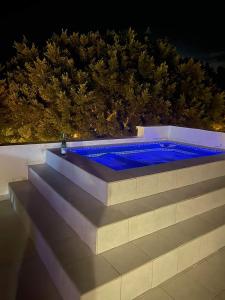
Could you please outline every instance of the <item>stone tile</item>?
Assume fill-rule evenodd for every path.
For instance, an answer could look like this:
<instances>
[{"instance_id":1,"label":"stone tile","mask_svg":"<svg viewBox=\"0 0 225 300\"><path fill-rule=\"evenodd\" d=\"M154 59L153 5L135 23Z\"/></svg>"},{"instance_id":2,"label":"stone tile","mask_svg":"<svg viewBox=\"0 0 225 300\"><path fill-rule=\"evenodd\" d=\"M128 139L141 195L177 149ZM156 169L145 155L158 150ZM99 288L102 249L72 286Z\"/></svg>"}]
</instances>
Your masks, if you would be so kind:
<instances>
[{"instance_id":1,"label":"stone tile","mask_svg":"<svg viewBox=\"0 0 225 300\"><path fill-rule=\"evenodd\" d=\"M149 234L155 231L156 229L155 222L156 218L155 213L154 211L150 211L150 212L136 216L133 217L129 219L129 240L131 241Z\"/></svg>"},{"instance_id":2,"label":"stone tile","mask_svg":"<svg viewBox=\"0 0 225 300\"><path fill-rule=\"evenodd\" d=\"M179 222L197 215L209 210L214 207L213 200L212 202L212 197L211 193L208 193L201 196L181 202L177 204L176 219L177 222Z\"/></svg>"},{"instance_id":3,"label":"stone tile","mask_svg":"<svg viewBox=\"0 0 225 300\"><path fill-rule=\"evenodd\" d=\"M155 210L154 215L155 213L155 229L158 230L169 226L175 224L176 216L176 204L168 206Z\"/></svg>"},{"instance_id":4,"label":"stone tile","mask_svg":"<svg viewBox=\"0 0 225 300\"><path fill-rule=\"evenodd\" d=\"M211 267L215 268L216 271L221 271L222 268L222 271L225 270L225 247L221 249L209 257L207 259L208 264L212 266Z\"/></svg>"},{"instance_id":5,"label":"stone tile","mask_svg":"<svg viewBox=\"0 0 225 300\"><path fill-rule=\"evenodd\" d=\"M91 221L91 223L95 225L97 227L99 227L107 225L121 221L125 219L127 217L122 212L111 206L112 207L107 207L104 205L99 206L101 207L97 207L89 204L92 199L90 199L90 201L86 201L86 208L85 215L83 210L81 211L87 219Z\"/></svg>"},{"instance_id":6,"label":"stone tile","mask_svg":"<svg viewBox=\"0 0 225 300\"><path fill-rule=\"evenodd\" d=\"M180 187L192 184L194 183L194 177L195 167L191 167L193 168L183 168L176 171L176 181L177 179L176 186L179 187Z\"/></svg>"},{"instance_id":7,"label":"stone tile","mask_svg":"<svg viewBox=\"0 0 225 300\"><path fill-rule=\"evenodd\" d=\"M214 177L210 177L211 174L209 174L208 169L205 164L200 164L202 165L198 165L192 168L193 174L193 183L203 182L201 181L206 180L211 178L215 178Z\"/></svg>"},{"instance_id":8,"label":"stone tile","mask_svg":"<svg viewBox=\"0 0 225 300\"><path fill-rule=\"evenodd\" d=\"M102 227L98 229L97 234L97 253L102 253L100 252L106 251L113 248L125 243L129 241L129 227L128 220L123 220L125 221L122 221L105 226Z\"/></svg>"},{"instance_id":9,"label":"stone tile","mask_svg":"<svg viewBox=\"0 0 225 300\"><path fill-rule=\"evenodd\" d=\"M194 261L194 257L190 258L189 254L190 254L188 251L192 250L192 244L190 244L190 238L181 231L178 227L174 225L163 230L161 230L161 234L166 237L168 251L171 249L176 249L173 251L176 251L177 255L177 270L179 273L181 269L187 267L187 265ZM196 258L196 252L195 254L195 260ZM199 254L199 249L198 252Z\"/></svg>"},{"instance_id":10,"label":"stone tile","mask_svg":"<svg viewBox=\"0 0 225 300\"><path fill-rule=\"evenodd\" d=\"M184 221L180 223L177 223L177 227L186 235L193 239L205 234L214 229L214 226L211 224L205 221L198 216L197 216L190 219Z\"/></svg>"},{"instance_id":11,"label":"stone tile","mask_svg":"<svg viewBox=\"0 0 225 300\"><path fill-rule=\"evenodd\" d=\"M146 197L139 199L140 201L141 199L140 203L142 206L147 208L150 209L150 208L155 210L170 205L174 203L176 203L176 201L174 201L173 197L168 198L166 195L172 191L166 191L168 192L164 192L156 194Z\"/></svg>"},{"instance_id":12,"label":"stone tile","mask_svg":"<svg viewBox=\"0 0 225 300\"><path fill-rule=\"evenodd\" d=\"M159 287L155 287L157 288L154 288L145 293L139 297L134 300L172 300L172 298L162 289Z\"/></svg>"},{"instance_id":13,"label":"stone tile","mask_svg":"<svg viewBox=\"0 0 225 300\"><path fill-rule=\"evenodd\" d=\"M159 176L158 174L154 174L152 175L145 176L139 177L137 177L137 198L139 197L143 197L155 194L159 192Z\"/></svg>"},{"instance_id":14,"label":"stone tile","mask_svg":"<svg viewBox=\"0 0 225 300\"><path fill-rule=\"evenodd\" d=\"M134 299L134 297L138 296L151 288L152 282L152 262L151 264L147 264L138 268L131 272L125 275L122 275L121 290L121 300L129 300Z\"/></svg>"},{"instance_id":15,"label":"stone tile","mask_svg":"<svg viewBox=\"0 0 225 300\"><path fill-rule=\"evenodd\" d=\"M191 159L189 160L184 161L185 168L177 171L177 186L182 186L182 182L186 185L200 183L204 180L206 180L213 177L209 177L205 175L208 174L205 169L206 164L198 163L197 164L197 159L195 159L196 161L195 161Z\"/></svg>"},{"instance_id":16,"label":"stone tile","mask_svg":"<svg viewBox=\"0 0 225 300\"><path fill-rule=\"evenodd\" d=\"M223 189L224 187L225 179L224 175L223 177L219 177L207 180L197 184L200 185L201 185L201 192L206 193L211 193L215 192L219 189Z\"/></svg>"},{"instance_id":17,"label":"stone tile","mask_svg":"<svg viewBox=\"0 0 225 300\"><path fill-rule=\"evenodd\" d=\"M225 188L219 188L221 189L212 192L212 198L214 203L214 207L216 207L220 206L225 205Z\"/></svg>"},{"instance_id":18,"label":"stone tile","mask_svg":"<svg viewBox=\"0 0 225 300\"><path fill-rule=\"evenodd\" d=\"M164 172L160 173L158 177L159 179L159 191L161 192L169 190L174 189L177 187L176 173L177 172L173 170L169 172Z\"/></svg>"},{"instance_id":19,"label":"stone tile","mask_svg":"<svg viewBox=\"0 0 225 300\"><path fill-rule=\"evenodd\" d=\"M182 232L182 230L175 224L176 225L171 226L160 231L161 235L165 237L168 245L168 246L172 247L169 249L173 249L173 247L177 247L182 246L187 243L191 241L190 236Z\"/></svg>"},{"instance_id":20,"label":"stone tile","mask_svg":"<svg viewBox=\"0 0 225 300\"><path fill-rule=\"evenodd\" d=\"M205 221L213 225L214 227L215 228L219 226L224 225L225 221L225 205L222 206L217 208L216 208L212 210L201 215L200 218Z\"/></svg>"},{"instance_id":21,"label":"stone tile","mask_svg":"<svg viewBox=\"0 0 225 300\"><path fill-rule=\"evenodd\" d=\"M212 161L206 159L204 162L204 156L202 159L203 164L202 164L200 169L201 171L200 175L199 173L200 180L208 180L216 177L218 176L214 176L214 174L210 172L211 168L210 167L212 163Z\"/></svg>"},{"instance_id":22,"label":"stone tile","mask_svg":"<svg viewBox=\"0 0 225 300\"><path fill-rule=\"evenodd\" d=\"M199 188L194 186L188 187L190 186L184 186L186 187L177 188L173 190L169 191L165 193L165 198L169 200L170 203L178 203L183 201L189 198L193 197L193 195L198 194L200 194Z\"/></svg>"},{"instance_id":23,"label":"stone tile","mask_svg":"<svg viewBox=\"0 0 225 300\"><path fill-rule=\"evenodd\" d=\"M130 218L143 214L152 210L153 210L151 204L150 205L152 198L156 195L148 197L142 198L141 198L133 200L123 203L118 204L113 206L114 209L122 214L128 218ZM110 209L112 208L111 206Z\"/></svg>"},{"instance_id":24,"label":"stone tile","mask_svg":"<svg viewBox=\"0 0 225 300\"><path fill-rule=\"evenodd\" d=\"M209 290L208 290L202 286L197 282L191 279L186 273L181 273L183 274L178 274L176 277L172 278L161 285L161 286L165 291L167 293L175 300L204 300L208 300L212 299L212 295Z\"/></svg>"},{"instance_id":25,"label":"stone tile","mask_svg":"<svg viewBox=\"0 0 225 300\"><path fill-rule=\"evenodd\" d=\"M121 300L127 300L132 299L137 296L141 294L147 290L151 288L152 280L152 264L148 256L133 244L130 243L125 245L111 250L102 254L107 261L122 275L121 296Z\"/></svg>"},{"instance_id":26,"label":"stone tile","mask_svg":"<svg viewBox=\"0 0 225 300\"><path fill-rule=\"evenodd\" d=\"M70 238L63 240L63 243L56 243L51 246L53 246L52 248L56 256L61 263L62 265L67 266L74 262L87 258L89 256L93 256L93 253L87 245L79 239L79 237L74 234L73 238Z\"/></svg>"},{"instance_id":27,"label":"stone tile","mask_svg":"<svg viewBox=\"0 0 225 300\"><path fill-rule=\"evenodd\" d=\"M141 249L150 256L151 259L153 259L157 258L162 255L163 255L167 252L173 249L168 239L158 232L156 232L149 235L138 239L133 241L133 242L137 247Z\"/></svg>"},{"instance_id":28,"label":"stone tile","mask_svg":"<svg viewBox=\"0 0 225 300\"><path fill-rule=\"evenodd\" d=\"M121 246L105 252L101 254L110 264L114 266L114 267L120 274L124 274L129 272L143 265L148 263L150 259L148 255L141 250L132 242L126 244Z\"/></svg>"},{"instance_id":29,"label":"stone tile","mask_svg":"<svg viewBox=\"0 0 225 300\"><path fill-rule=\"evenodd\" d=\"M153 259L157 258L166 253L175 249L180 246L184 243L188 241L189 241L189 237L187 235L183 234L181 230L176 226L175 225L164 229L133 241L133 243L144 251L149 255L151 259Z\"/></svg>"},{"instance_id":30,"label":"stone tile","mask_svg":"<svg viewBox=\"0 0 225 300\"><path fill-rule=\"evenodd\" d=\"M172 230L169 234L170 228L166 228L158 232L153 233L148 236L138 239L134 241L135 244L149 255L153 262L153 287L159 284L163 281L176 274L177 272L178 256L177 247L183 243L183 234L175 234Z\"/></svg>"},{"instance_id":31,"label":"stone tile","mask_svg":"<svg viewBox=\"0 0 225 300\"><path fill-rule=\"evenodd\" d=\"M132 178L134 179L129 179L125 180L112 182L108 184L109 196L108 201L108 205L112 205L134 199L138 198L137 193L137 185L136 178Z\"/></svg>"},{"instance_id":32,"label":"stone tile","mask_svg":"<svg viewBox=\"0 0 225 300\"><path fill-rule=\"evenodd\" d=\"M218 177L220 178L216 178L202 182L196 183L191 185L178 188L175 189L167 192L166 194L165 192L165 197L169 199L170 203L172 200L175 204L176 203L189 199L195 198L207 193L218 194L224 194L222 193L225 183L225 177ZM216 197L214 197L214 201L217 203L214 205L218 206Z\"/></svg>"},{"instance_id":33,"label":"stone tile","mask_svg":"<svg viewBox=\"0 0 225 300\"><path fill-rule=\"evenodd\" d=\"M182 246L178 249L178 272L180 272L196 263L200 260L200 253L199 255L200 249L200 239L196 239Z\"/></svg>"},{"instance_id":34,"label":"stone tile","mask_svg":"<svg viewBox=\"0 0 225 300\"><path fill-rule=\"evenodd\" d=\"M209 290L213 295L217 295L220 292L225 288L225 269L220 271L217 269L211 264L206 260L205 261L198 265L194 268L190 269L187 273L188 276L197 282L198 282L203 286Z\"/></svg>"},{"instance_id":35,"label":"stone tile","mask_svg":"<svg viewBox=\"0 0 225 300\"><path fill-rule=\"evenodd\" d=\"M211 178L215 177L224 176L225 174L225 162L223 161L217 161L215 162L209 163L207 168L209 175L210 173Z\"/></svg>"},{"instance_id":36,"label":"stone tile","mask_svg":"<svg viewBox=\"0 0 225 300\"><path fill-rule=\"evenodd\" d=\"M152 287L154 287L158 285L168 279L177 274L178 255L177 250L173 250L158 258L153 261L153 270Z\"/></svg>"},{"instance_id":37,"label":"stone tile","mask_svg":"<svg viewBox=\"0 0 225 300\"><path fill-rule=\"evenodd\" d=\"M201 238L200 253L200 257L201 259L213 253L219 249L225 246L225 225L222 227L220 227L208 233Z\"/></svg>"},{"instance_id":38,"label":"stone tile","mask_svg":"<svg viewBox=\"0 0 225 300\"><path fill-rule=\"evenodd\" d=\"M95 295L92 297L96 297L94 289L99 288L98 293L109 293L109 295L113 294L113 290L112 287L114 287L116 291L119 291L117 296L114 292L115 300L120 299L120 289L121 279L118 272L101 256L91 256L73 263L67 268L67 272L71 279L75 282L77 287L82 294L86 294L91 293L90 295ZM116 282L116 286L113 285L113 282ZM109 299L112 299L110 295Z\"/></svg>"}]
</instances>

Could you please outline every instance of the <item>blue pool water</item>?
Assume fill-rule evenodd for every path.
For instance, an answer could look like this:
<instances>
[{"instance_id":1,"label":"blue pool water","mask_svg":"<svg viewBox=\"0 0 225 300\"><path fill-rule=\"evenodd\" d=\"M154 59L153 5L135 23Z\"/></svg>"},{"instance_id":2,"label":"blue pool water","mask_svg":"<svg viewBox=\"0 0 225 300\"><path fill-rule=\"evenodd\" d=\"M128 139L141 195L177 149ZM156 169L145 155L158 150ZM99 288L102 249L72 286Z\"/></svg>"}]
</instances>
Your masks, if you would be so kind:
<instances>
[{"instance_id":1,"label":"blue pool water","mask_svg":"<svg viewBox=\"0 0 225 300\"><path fill-rule=\"evenodd\" d=\"M178 160L182 160L207 156L216 155L220 154L225 153L225 150L210 149L197 146L176 143L174 142L164 141L166 142L156 142L128 144L124 145L97 146L74 148L69 149L69 151L78 154L108 167L114 170L123 170L133 168L143 167L145 166L166 163Z\"/></svg>"}]
</instances>

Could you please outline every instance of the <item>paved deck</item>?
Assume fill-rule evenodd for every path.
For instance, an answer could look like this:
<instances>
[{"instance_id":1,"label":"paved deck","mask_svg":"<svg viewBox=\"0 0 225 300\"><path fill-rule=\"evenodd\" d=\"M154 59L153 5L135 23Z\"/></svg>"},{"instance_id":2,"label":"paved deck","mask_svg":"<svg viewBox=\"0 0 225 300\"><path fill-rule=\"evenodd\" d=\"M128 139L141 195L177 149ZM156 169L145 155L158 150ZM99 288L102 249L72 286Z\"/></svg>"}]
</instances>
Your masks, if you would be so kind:
<instances>
[{"instance_id":1,"label":"paved deck","mask_svg":"<svg viewBox=\"0 0 225 300\"><path fill-rule=\"evenodd\" d=\"M32 243L25 234L21 223L11 207L10 202L6 200L0 202L0 299L9 300L62 300L55 288L46 270L35 251ZM225 300L225 247L211 256L169 280L159 286L140 296L135 300L169 300L173 299L178 300L206 300L210 299L219 300Z\"/></svg>"}]
</instances>

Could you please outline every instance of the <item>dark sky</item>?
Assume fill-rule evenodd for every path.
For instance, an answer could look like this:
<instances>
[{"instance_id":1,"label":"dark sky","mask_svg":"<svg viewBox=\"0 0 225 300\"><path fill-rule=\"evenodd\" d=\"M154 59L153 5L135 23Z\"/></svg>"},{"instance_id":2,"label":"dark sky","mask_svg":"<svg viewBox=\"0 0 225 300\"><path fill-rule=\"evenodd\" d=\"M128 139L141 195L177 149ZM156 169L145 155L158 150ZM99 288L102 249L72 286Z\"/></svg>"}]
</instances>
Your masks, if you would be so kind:
<instances>
[{"instance_id":1,"label":"dark sky","mask_svg":"<svg viewBox=\"0 0 225 300\"><path fill-rule=\"evenodd\" d=\"M0 9L0 46L1 52L0 62L12 54L12 45L14 40L21 40L23 33L32 41L39 43L47 38L54 32L60 32L61 28L66 29L84 32L89 30L122 29L132 27L143 32L148 26L154 35L162 37L167 36L177 47L182 54L191 55L209 60L218 60L218 57L222 57L222 63L225 53L225 40L224 36L225 22L225 1L220 1L216 0L205 3L208 1L172 1L152 0L146 1L139 0L131 1L109 1L111 0L99 1L95 0L91 1L67 1L69 0L53 1L31 1L17 1L17 5L10 2Z\"/></svg>"}]
</instances>

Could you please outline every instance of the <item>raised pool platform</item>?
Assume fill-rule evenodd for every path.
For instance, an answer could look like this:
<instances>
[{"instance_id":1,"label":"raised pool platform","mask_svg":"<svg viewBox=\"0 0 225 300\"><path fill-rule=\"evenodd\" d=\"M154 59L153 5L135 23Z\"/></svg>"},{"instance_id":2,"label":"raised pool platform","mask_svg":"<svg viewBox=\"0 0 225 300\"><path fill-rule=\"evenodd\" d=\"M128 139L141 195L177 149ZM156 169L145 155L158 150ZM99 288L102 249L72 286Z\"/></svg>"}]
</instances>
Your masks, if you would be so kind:
<instances>
[{"instance_id":1,"label":"raised pool platform","mask_svg":"<svg viewBox=\"0 0 225 300\"><path fill-rule=\"evenodd\" d=\"M60 149L51 149L47 151L47 161L49 165L77 184L106 205L112 205L165 191L210 179L215 177L215 172L220 176L225 175L225 150L213 148L167 141L161 141L152 143L148 142L131 144L128 142L127 144L100 146L69 148L66 155L60 155ZM106 155L102 162L96 161L96 156L89 158L89 153L94 154L112 152L112 148L114 153L127 151L125 156L132 155L136 160L126 159L125 169L120 170L116 170L105 165L116 163L117 168L125 167L121 164L121 160L117 161L108 160ZM154 153L157 162L161 159L160 163L152 163L152 159L149 153ZM107 156L112 158L112 153ZM146 160L150 161L148 166ZM142 162L145 161L146 165ZM133 152L139 152L134 154Z\"/></svg>"},{"instance_id":2,"label":"raised pool platform","mask_svg":"<svg viewBox=\"0 0 225 300\"><path fill-rule=\"evenodd\" d=\"M2 160L9 162L15 170L18 159L28 172L28 179L9 183L9 191L11 203L23 222L25 232L32 238L37 251L63 300L120 300L149 299L157 286L200 261L225 246L225 133L214 132L169 126L147 128L139 127L137 137L121 139L82 141L67 143L71 150L65 155L60 155L60 144L39 146L30 145L11 148L2 148L6 153ZM130 144L140 145L141 150L132 162L140 162L141 153L154 149L148 145L155 145L165 157L158 160L153 164L116 170L78 153L74 153L75 149L94 151L107 154L106 149L119 150L120 155L136 155L140 149L130 149ZM36 155L41 153L44 161L38 161ZM177 156L181 159L171 161L171 154ZM190 287L190 282L185 280L184 285ZM10 173L6 167L4 176ZM29 154L32 161L27 160ZM145 291L147 296L141 296ZM6 160L7 154L11 159ZM26 164L31 164L27 169Z\"/></svg>"}]
</instances>

